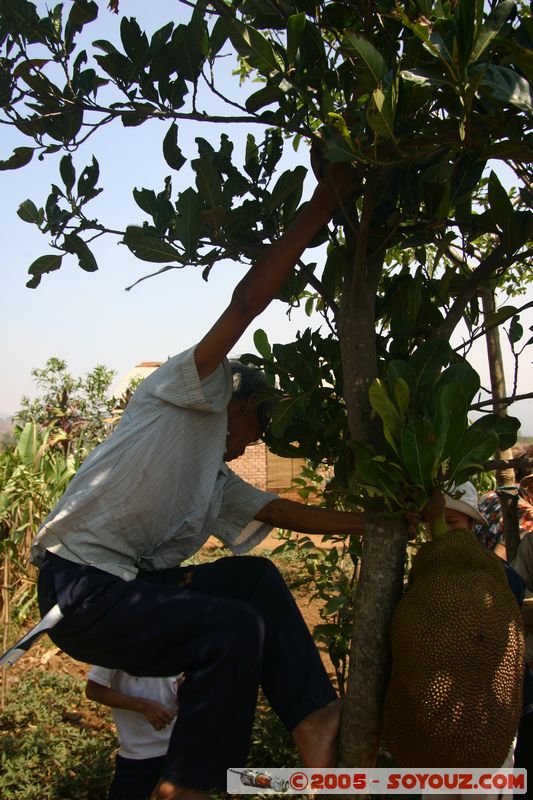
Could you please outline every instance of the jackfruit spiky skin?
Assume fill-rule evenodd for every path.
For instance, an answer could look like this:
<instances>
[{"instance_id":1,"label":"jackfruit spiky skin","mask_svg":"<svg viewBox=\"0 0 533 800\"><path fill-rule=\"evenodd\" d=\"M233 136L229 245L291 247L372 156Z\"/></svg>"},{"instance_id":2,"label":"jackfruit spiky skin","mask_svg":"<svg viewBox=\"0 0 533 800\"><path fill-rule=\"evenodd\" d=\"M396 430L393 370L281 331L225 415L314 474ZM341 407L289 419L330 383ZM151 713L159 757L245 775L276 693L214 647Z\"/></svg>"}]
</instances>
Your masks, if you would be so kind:
<instances>
[{"instance_id":1,"label":"jackfruit spiky skin","mask_svg":"<svg viewBox=\"0 0 533 800\"><path fill-rule=\"evenodd\" d=\"M480 545L471 531L456 530L423 545L414 560L408 588L395 610L392 623L392 672L384 706L384 737L396 764L401 767L500 768L504 762L516 733L521 712L525 653L523 629L519 607L510 589L501 560Z\"/></svg>"}]
</instances>

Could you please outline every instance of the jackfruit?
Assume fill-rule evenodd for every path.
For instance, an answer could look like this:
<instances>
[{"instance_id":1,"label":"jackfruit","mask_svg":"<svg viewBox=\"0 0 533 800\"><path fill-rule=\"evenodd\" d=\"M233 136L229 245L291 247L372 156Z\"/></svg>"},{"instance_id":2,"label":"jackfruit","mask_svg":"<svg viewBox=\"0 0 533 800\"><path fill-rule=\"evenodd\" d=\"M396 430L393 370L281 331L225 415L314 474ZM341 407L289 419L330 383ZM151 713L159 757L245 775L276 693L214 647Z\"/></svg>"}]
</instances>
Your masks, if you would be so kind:
<instances>
[{"instance_id":1,"label":"jackfruit","mask_svg":"<svg viewBox=\"0 0 533 800\"><path fill-rule=\"evenodd\" d=\"M392 623L392 670L384 706L384 738L398 767L498 768L502 766L516 734L521 713L525 657L524 638L520 609L507 581L503 564L498 557L481 546L470 530L455 530L422 545L413 562L409 585L394 613Z\"/></svg>"}]
</instances>

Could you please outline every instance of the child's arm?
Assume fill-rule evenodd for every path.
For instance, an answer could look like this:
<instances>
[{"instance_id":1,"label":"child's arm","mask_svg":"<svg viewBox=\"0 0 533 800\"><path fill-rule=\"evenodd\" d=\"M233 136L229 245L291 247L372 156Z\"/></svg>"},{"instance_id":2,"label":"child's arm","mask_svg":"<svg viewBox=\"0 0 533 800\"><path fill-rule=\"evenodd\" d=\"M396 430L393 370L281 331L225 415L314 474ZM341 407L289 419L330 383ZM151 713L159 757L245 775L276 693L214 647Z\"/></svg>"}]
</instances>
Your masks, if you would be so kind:
<instances>
[{"instance_id":1,"label":"child's arm","mask_svg":"<svg viewBox=\"0 0 533 800\"><path fill-rule=\"evenodd\" d=\"M123 694L109 687L88 679L85 690L86 698L113 708L120 708L143 714L150 723L157 731L169 725L177 714L177 707L169 708L157 701L146 698Z\"/></svg>"}]
</instances>

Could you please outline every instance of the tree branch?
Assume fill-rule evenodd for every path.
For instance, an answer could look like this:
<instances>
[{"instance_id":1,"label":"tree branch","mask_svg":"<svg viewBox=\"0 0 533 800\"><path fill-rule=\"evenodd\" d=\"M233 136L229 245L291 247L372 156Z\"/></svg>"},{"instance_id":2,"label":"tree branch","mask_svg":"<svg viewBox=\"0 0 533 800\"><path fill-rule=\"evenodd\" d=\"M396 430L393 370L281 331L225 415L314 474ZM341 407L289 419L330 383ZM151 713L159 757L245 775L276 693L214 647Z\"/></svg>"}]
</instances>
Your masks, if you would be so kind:
<instances>
[{"instance_id":1,"label":"tree branch","mask_svg":"<svg viewBox=\"0 0 533 800\"><path fill-rule=\"evenodd\" d=\"M327 293L323 284L302 260L300 260L296 263L300 270L305 276L308 282L322 298L327 306L331 309L335 317L337 316L339 309L337 304L332 296Z\"/></svg>"},{"instance_id":2,"label":"tree branch","mask_svg":"<svg viewBox=\"0 0 533 800\"><path fill-rule=\"evenodd\" d=\"M474 335L460 345L454 348L454 352L458 352L463 349L471 345L474 341L483 336L489 331L502 324L509 318L499 322L497 321L490 325L481 327ZM516 309L516 313L512 315L514 316L519 314L523 311L533 307L533 300Z\"/></svg>"},{"instance_id":3,"label":"tree branch","mask_svg":"<svg viewBox=\"0 0 533 800\"><path fill-rule=\"evenodd\" d=\"M456 299L452 305L444 323L437 329L437 337L449 341L454 330L461 320L465 311L466 307L470 301L476 294L479 286L483 281L488 280L497 269L508 264L512 261L511 257L505 255L506 250L504 245L501 242L473 271L464 288L458 295Z\"/></svg>"},{"instance_id":4,"label":"tree branch","mask_svg":"<svg viewBox=\"0 0 533 800\"><path fill-rule=\"evenodd\" d=\"M509 459L495 459L482 463L483 469L489 471L495 471L513 467L514 468L526 466L533 466L533 458L526 456L520 456L520 457Z\"/></svg>"},{"instance_id":5,"label":"tree branch","mask_svg":"<svg viewBox=\"0 0 533 800\"><path fill-rule=\"evenodd\" d=\"M498 400L492 399L484 401L474 404L470 406L470 410L481 410L485 407L491 405L501 405L508 406L515 402L526 399L530 399L533 398L533 392L520 395L514 395L510 397L502 398Z\"/></svg>"}]
</instances>

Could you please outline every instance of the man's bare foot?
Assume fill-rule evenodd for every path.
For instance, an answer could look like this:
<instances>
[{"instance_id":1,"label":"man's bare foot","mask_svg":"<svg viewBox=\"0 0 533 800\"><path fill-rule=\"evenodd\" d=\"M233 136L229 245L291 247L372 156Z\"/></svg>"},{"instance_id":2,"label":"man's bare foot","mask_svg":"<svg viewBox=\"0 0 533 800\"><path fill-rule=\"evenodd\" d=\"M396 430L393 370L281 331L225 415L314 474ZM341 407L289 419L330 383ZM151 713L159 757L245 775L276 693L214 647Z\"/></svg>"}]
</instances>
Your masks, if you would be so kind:
<instances>
[{"instance_id":1,"label":"man's bare foot","mask_svg":"<svg viewBox=\"0 0 533 800\"><path fill-rule=\"evenodd\" d=\"M209 800L209 795L202 790L174 785L169 781L161 780L151 795L150 800Z\"/></svg>"},{"instance_id":2,"label":"man's bare foot","mask_svg":"<svg viewBox=\"0 0 533 800\"><path fill-rule=\"evenodd\" d=\"M307 767L335 767L337 762L337 739L340 725L341 701L336 699L324 707L315 711L299 723L292 732L292 736L300 754L302 766Z\"/></svg>"}]
</instances>

